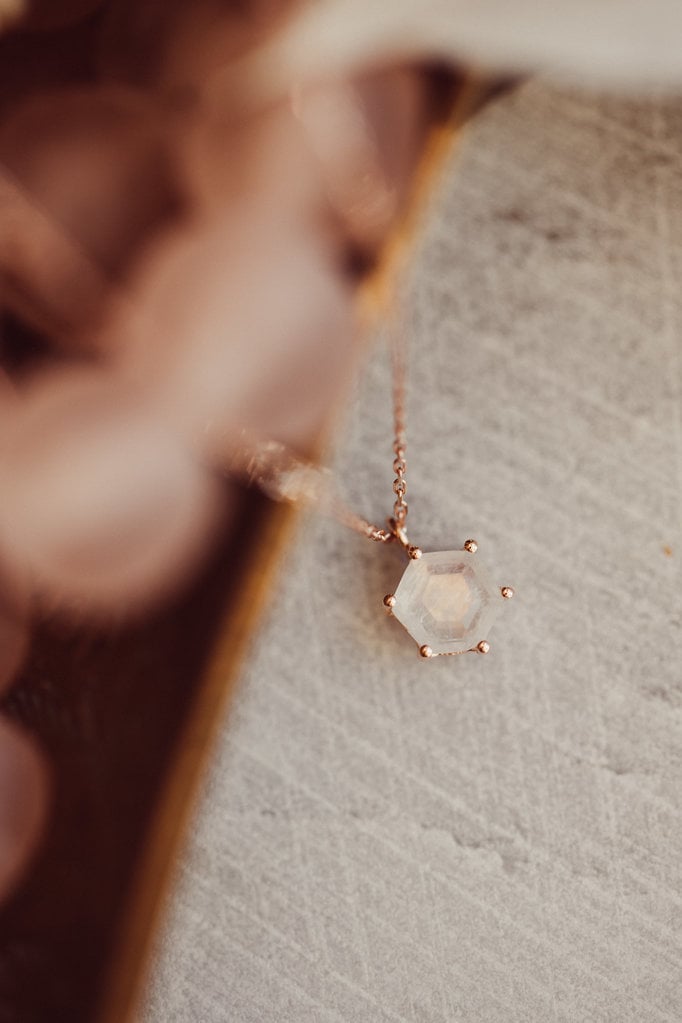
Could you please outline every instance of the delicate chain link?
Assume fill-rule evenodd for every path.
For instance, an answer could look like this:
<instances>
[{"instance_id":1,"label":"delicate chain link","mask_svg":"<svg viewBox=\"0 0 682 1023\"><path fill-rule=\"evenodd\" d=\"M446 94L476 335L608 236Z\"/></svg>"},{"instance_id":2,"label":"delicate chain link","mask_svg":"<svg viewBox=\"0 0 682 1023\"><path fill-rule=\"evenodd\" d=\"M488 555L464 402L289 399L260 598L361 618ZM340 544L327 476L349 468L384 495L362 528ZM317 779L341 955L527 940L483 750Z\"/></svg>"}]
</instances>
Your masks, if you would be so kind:
<instances>
[{"instance_id":1,"label":"delicate chain link","mask_svg":"<svg viewBox=\"0 0 682 1023\"><path fill-rule=\"evenodd\" d=\"M394 454L393 469L396 475L393 485L393 491L396 496L394 504L394 521L398 527L404 528L408 512L408 505L405 498L407 491L406 468L405 387L405 347L402 325L391 330L391 349L393 393L394 437L393 450Z\"/></svg>"},{"instance_id":2,"label":"delicate chain link","mask_svg":"<svg viewBox=\"0 0 682 1023\"><path fill-rule=\"evenodd\" d=\"M394 433L393 448L393 469L395 476L393 483L394 500L392 525L391 529L380 528L350 511L342 502L338 501L339 518L347 525L374 541L385 543L393 541L396 537L396 530L400 531L403 538L408 509L406 498L407 489L406 434L405 419L406 389L405 385L406 371L405 339L402 327L390 328L390 343L392 368Z\"/></svg>"},{"instance_id":3,"label":"delicate chain link","mask_svg":"<svg viewBox=\"0 0 682 1023\"><path fill-rule=\"evenodd\" d=\"M281 445L264 442L256 445L246 464L248 478L275 499L312 504L332 515L348 527L376 542L387 543L397 539L406 547L405 521L408 516L405 412L406 348L403 326L392 318L388 325L391 355L394 429L393 448L394 493L393 515L388 528L377 527L351 510L339 496L330 473L324 469L299 459ZM340 182L334 161L332 179L327 188L331 200L345 219L354 222L356 208L363 210L363 228L371 210L380 210L385 217L391 193L385 182L374 137L361 106L350 89L340 92L336 89L337 116L352 124L356 151L361 153L366 174L360 176L365 192L367 181L371 187L369 196L364 194L361 203L356 195L357 181L353 180L350 192L347 183ZM300 90L294 89L293 111L308 132L313 152L318 152L317 143L324 140L319 137L319 111ZM330 123L328 113L322 125Z\"/></svg>"},{"instance_id":4,"label":"delicate chain link","mask_svg":"<svg viewBox=\"0 0 682 1023\"><path fill-rule=\"evenodd\" d=\"M282 444L259 440L243 430L240 443L229 459L234 471L245 473L251 483L255 483L273 499L303 504L313 504L334 517L347 527L376 542L387 543L393 541L399 532L405 544L404 528L408 512L406 470L405 385L405 345L402 327L391 331L391 361L392 365L394 432L393 447L394 494L393 515L390 529L378 527L351 510L340 497L334 485L333 476L328 470L300 458Z\"/></svg>"}]
</instances>

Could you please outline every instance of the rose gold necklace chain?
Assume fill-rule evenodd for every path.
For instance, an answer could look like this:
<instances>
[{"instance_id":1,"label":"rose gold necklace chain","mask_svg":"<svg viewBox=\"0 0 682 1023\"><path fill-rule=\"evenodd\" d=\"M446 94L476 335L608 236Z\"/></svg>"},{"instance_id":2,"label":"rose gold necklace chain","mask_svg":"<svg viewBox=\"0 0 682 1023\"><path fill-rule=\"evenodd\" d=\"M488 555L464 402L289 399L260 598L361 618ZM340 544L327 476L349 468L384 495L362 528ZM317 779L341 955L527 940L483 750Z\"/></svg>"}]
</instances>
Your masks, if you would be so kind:
<instances>
[{"instance_id":1,"label":"rose gold necklace chain","mask_svg":"<svg viewBox=\"0 0 682 1023\"><path fill-rule=\"evenodd\" d=\"M376 542L388 543L397 539L405 548L409 547L404 527L408 513L406 469L406 438L405 417L406 395L406 362L404 337L401 330L392 331L390 343L392 374L394 434L392 449L395 478L393 482L393 515L389 522L389 528L378 527L352 510L339 495L331 471L314 463L301 458L280 442L261 440L242 430L238 443L228 458L233 471L244 475L274 500L313 505L340 521L343 525Z\"/></svg>"},{"instance_id":2,"label":"rose gold necklace chain","mask_svg":"<svg viewBox=\"0 0 682 1023\"><path fill-rule=\"evenodd\" d=\"M404 529L409 507L404 497L407 491L406 470L406 428L405 424L406 404L406 357L404 337L402 328L391 331L391 349L393 392L394 437L393 448L394 456L393 467L396 477L393 483L393 490L395 497L393 518L397 527Z\"/></svg>"},{"instance_id":3,"label":"rose gold necklace chain","mask_svg":"<svg viewBox=\"0 0 682 1023\"><path fill-rule=\"evenodd\" d=\"M393 392L394 434L393 446L394 492L393 518L389 520L389 529L373 525L350 508L339 493L328 470L298 457L281 444L249 440L246 447L252 449L242 466L249 480L277 500L314 504L349 528L378 543L389 543L397 539L407 550L411 549L405 531L408 508L405 416L406 372L406 347L403 326L394 322L390 327ZM335 118L352 136L353 144L348 147L362 163L365 174L349 174L350 184L339 179L335 161L324 165L325 174L331 177L329 193L341 216L352 219L351 227L366 226L355 224L355 209L389 217L396 201L381 169L374 139L363 108L351 88L337 85L332 96L322 97L322 120L313 95L294 87L292 94L292 110L307 132L313 153L319 152L320 133L328 132L329 110L335 111ZM356 193L358 187L364 192L360 198Z\"/></svg>"},{"instance_id":4,"label":"rose gold necklace chain","mask_svg":"<svg viewBox=\"0 0 682 1023\"><path fill-rule=\"evenodd\" d=\"M390 521L391 529L379 528L364 520L359 520L362 525L362 531L369 539L379 542L390 542L397 538L405 542L405 525L408 513L407 492L406 431L405 418L406 396L406 358L404 336L401 329L391 331L391 361L392 367L394 431L393 446L393 469L395 476L393 483L394 502L393 509L393 517Z\"/></svg>"},{"instance_id":5,"label":"rose gold necklace chain","mask_svg":"<svg viewBox=\"0 0 682 1023\"><path fill-rule=\"evenodd\" d=\"M424 552L410 543L405 530L407 515L405 400L406 388L405 346L401 335L393 333L391 346L394 429L393 447L394 493L393 515L386 528L380 528L353 512L338 496L329 470L301 460L282 445L271 442L255 446L246 466L248 478L275 499L312 504L370 540L382 543L398 542L408 557L409 563L394 593L388 593L382 601L387 612L398 620L417 643L421 657L428 659L438 655L453 656L468 652L487 654L491 648L486 634L496 615L495 602L509 600L515 594L512 586L495 587L474 559L478 545L474 539L466 540L461 550ZM435 571L441 580L436 593L432 596L436 609L426 602L425 587L430 573ZM446 635L428 625L435 613L445 623Z\"/></svg>"}]
</instances>

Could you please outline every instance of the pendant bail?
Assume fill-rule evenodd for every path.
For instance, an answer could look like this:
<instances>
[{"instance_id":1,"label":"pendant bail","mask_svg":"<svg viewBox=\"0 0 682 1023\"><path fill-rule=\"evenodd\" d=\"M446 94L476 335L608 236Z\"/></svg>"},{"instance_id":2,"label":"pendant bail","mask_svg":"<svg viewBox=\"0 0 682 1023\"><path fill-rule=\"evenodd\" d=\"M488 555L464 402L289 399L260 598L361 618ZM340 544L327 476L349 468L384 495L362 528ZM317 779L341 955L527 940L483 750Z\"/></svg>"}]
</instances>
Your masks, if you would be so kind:
<instances>
[{"instance_id":1,"label":"pendant bail","mask_svg":"<svg viewBox=\"0 0 682 1023\"><path fill-rule=\"evenodd\" d=\"M422 556L422 552L420 548L411 544L408 538L404 525L399 523L393 518L389 518L388 522L391 533L404 549L410 559L416 560Z\"/></svg>"}]
</instances>

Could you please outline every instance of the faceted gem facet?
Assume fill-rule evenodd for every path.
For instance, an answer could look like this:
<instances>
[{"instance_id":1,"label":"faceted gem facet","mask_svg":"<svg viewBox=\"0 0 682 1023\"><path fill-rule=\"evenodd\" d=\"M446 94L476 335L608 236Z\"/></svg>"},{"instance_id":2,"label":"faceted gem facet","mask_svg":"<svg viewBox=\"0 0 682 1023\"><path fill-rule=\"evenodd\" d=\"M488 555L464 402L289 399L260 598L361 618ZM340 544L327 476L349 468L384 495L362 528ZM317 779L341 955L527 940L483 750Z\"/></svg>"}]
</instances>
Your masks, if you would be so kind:
<instances>
[{"instance_id":1,"label":"faceted gem facet","mask_svg":"<svg viewBox=\"0 0 682 1023\"><path fill-rule=\"evenodd\" d=\"M482 640L486 640L503 598L498 587L494 586L477 555L466 550L424 553L420 559L410 561L395 592L395 601L392 612L420 647L425 645L431 648L434 654L459 653L472 649Z\"/></svg>"}]
</instances>

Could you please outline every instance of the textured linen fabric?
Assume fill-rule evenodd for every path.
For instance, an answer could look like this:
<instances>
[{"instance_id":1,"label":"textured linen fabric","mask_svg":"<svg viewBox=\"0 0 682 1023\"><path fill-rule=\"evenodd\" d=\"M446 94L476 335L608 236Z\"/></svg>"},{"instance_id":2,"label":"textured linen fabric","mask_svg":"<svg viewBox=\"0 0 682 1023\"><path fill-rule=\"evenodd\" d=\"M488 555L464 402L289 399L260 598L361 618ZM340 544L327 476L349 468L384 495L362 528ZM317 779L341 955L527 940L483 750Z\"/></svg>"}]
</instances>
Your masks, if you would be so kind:
<instances>
[{"instance_id":1,"label":"textured linen fabric","mask_svg":"<svg viewBox=\"0 0 682 1023\"><path fill-rule=\"evenodd\" d=\"M408 466L411 539L427 549L448 549L474 535L493 578L518 590L491 632L491 654L421 661L411 640L380 606L403 571L399 552L369 544L332 521L310 518L283 562L279 588L253 650L238 698L220 740L159 949L141 1023L548 1023L678 1023L682 1017L682 741L681 556L682 102L626 102L565 92L535 80L496 102L473 124L452 161L418 249L411 286L412 361ZM385 354L375 350L342 431L336 466L351 504L380 523L390 504L390 377Z\"/></svg>"}]
</instances>

